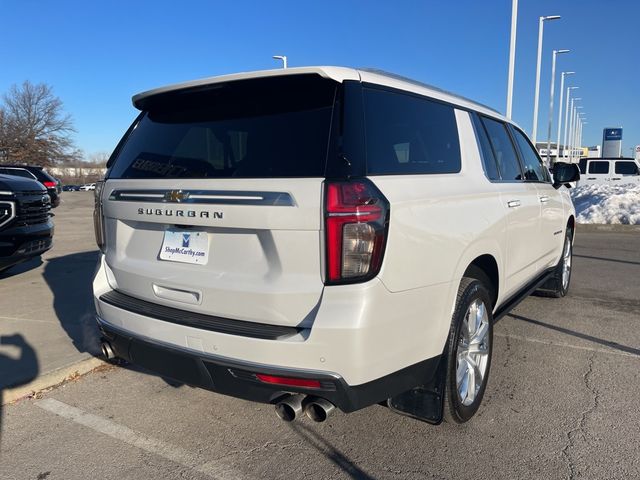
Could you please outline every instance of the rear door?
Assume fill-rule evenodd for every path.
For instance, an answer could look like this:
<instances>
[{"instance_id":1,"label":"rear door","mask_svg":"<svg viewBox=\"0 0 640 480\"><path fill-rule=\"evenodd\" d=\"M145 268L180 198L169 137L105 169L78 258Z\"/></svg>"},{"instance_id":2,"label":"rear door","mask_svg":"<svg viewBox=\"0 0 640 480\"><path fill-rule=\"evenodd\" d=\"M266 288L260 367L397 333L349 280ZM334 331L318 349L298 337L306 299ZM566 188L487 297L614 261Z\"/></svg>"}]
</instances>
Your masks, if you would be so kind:
<instances>
[{"instance_id":1,"label":"rear door","mask_svg":"<svg viewBox=\"0 0 640 480\"><path fill-rule=\"evenodd\" d=\"M614 160L614 167L611 179L611 184L627 184L631 183L636 184L640 183L640 171L637 163L632 160Z\"/></svg>"},{"instance_id":2,"label":"rear door","mask_svg":"<svg viewBox=\"0 0 640 480\"><path fill-rule=\"evenodd\" d=\"M280 325L308 325L323 292L322 219L322 186L332 136L330 130L337 84L317 76L299 75L218 85L214 88L151 100L118 153L109 171L102 194L106 228L106 261L113 274L113 287L126 294L152 302L223 317Z\"/></svg>"},{"instance_id":3,"label":"rear door","mask_svg":"<svg viewBox=\"0 0 640 480\"><path fill-rule=\"evenodd\" d=\"M505 275L505 298L513 294L537 275L537 263L543 252L538 242L541 226L540 222L541 210L538 192L534 183L524 181L524 174L508 129L504 123L487 117L480 117L491 147L490 151L483 152L483 156L494 159L500 178L496 183L500 191L501 200L507 221L507 232L505 246L505 258L503 268Z\"/></svg>"}]
</instances>

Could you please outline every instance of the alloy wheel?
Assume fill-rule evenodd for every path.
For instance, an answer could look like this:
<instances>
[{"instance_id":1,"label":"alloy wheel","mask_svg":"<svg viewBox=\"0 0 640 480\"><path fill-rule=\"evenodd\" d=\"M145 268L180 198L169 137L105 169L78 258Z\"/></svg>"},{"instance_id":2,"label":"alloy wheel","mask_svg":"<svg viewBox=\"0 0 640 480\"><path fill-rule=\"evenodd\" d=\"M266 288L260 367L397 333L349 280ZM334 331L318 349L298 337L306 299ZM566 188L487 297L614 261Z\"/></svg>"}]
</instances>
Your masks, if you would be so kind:
<instances>
[{"instance_id":1,"label":"alloy wheel","mask_svg":"<svg viewBox=\"0 0 640 480\"><path fill-rule=\"evenodd\" d=\"M460 330L457 349L456 376L457 391L462 405L467 406L473 404L484 382L489 358L489 317L486 306L482 300L476 299L469 305Z\"/></svg>"}]
</instances>

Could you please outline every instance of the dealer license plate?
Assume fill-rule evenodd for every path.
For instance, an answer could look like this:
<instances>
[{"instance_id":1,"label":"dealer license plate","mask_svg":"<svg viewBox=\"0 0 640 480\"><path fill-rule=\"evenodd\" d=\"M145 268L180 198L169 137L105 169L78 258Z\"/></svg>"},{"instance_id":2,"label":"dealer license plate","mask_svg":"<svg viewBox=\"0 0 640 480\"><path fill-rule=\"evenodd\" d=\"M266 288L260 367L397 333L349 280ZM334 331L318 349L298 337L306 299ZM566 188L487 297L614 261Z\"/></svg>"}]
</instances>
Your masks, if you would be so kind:
<instances>
[{"instance_id":1,"label":"dealer license plate","mask_svg":"<svg viewBox=\"0 0 640 480\"><path fill-rule=\"evenodd\" d=\"M192 231L166 230L164 233L164 238L159 257L162 260L194 264L206 265L208 261L209 251L209 247L208 236L206 232Z\"/></svg>"}]
</instances>

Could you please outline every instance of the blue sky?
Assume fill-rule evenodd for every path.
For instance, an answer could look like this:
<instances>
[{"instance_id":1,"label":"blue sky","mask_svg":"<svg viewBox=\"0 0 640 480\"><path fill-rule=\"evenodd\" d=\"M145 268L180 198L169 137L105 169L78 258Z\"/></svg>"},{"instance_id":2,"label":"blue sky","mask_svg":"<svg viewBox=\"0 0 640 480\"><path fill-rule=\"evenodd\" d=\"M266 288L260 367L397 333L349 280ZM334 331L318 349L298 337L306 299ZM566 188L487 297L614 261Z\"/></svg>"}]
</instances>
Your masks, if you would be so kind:
<instances>
[{"instance_id":1,"label":"blue sky","mask_svg":"<svg viewBox=\"0 0 640 480\"><path fill-rule=\"evenodd\" d=\"M0 42L0 92L6 92L10 85L26 80L50 83L75 121L77 145L88 153L111 151L136 114L130 100L134 93L169 83L221 74L278 67L271 55L287 54L290 66L321 65L366 66L380 68L430 83L505 111L511 8L511 0L342 1L181 1L80 1L0 0L2 35ZM569 48L573 52L558 57L558 71L576 70L572 83L578 85L589 124L585 125L584 144L600 144L604 127L623 126L623 154L629 155L629 147L640 143L640 34L638 29L640 2L636 0L520 0L513 118L530 134L532 121L538 19L539 15L562 15L563 19L547 23L545 30L538 139L546 139L551 57L551 50Z\"/></svg>"}]
</instances>

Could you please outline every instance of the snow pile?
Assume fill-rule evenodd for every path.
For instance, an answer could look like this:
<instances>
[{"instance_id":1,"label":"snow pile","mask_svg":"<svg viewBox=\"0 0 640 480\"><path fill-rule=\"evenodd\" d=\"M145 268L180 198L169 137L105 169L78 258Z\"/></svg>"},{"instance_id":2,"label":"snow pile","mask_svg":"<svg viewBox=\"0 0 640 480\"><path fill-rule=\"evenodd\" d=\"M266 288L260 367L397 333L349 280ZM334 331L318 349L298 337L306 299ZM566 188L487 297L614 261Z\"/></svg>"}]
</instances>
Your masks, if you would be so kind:
<instances>
[{"instance_id":1,"label":"snow pile","mask_svg":"<svg viewBox=\"0 0 640 480\"><path fill-rule=\"evenodd\" d=\"M601 185L595 184L580 186L571 190L571 195L576 210L578 223L603 224L640 224L640 184L614 185Z\"/></svg>"}]
</instances>

